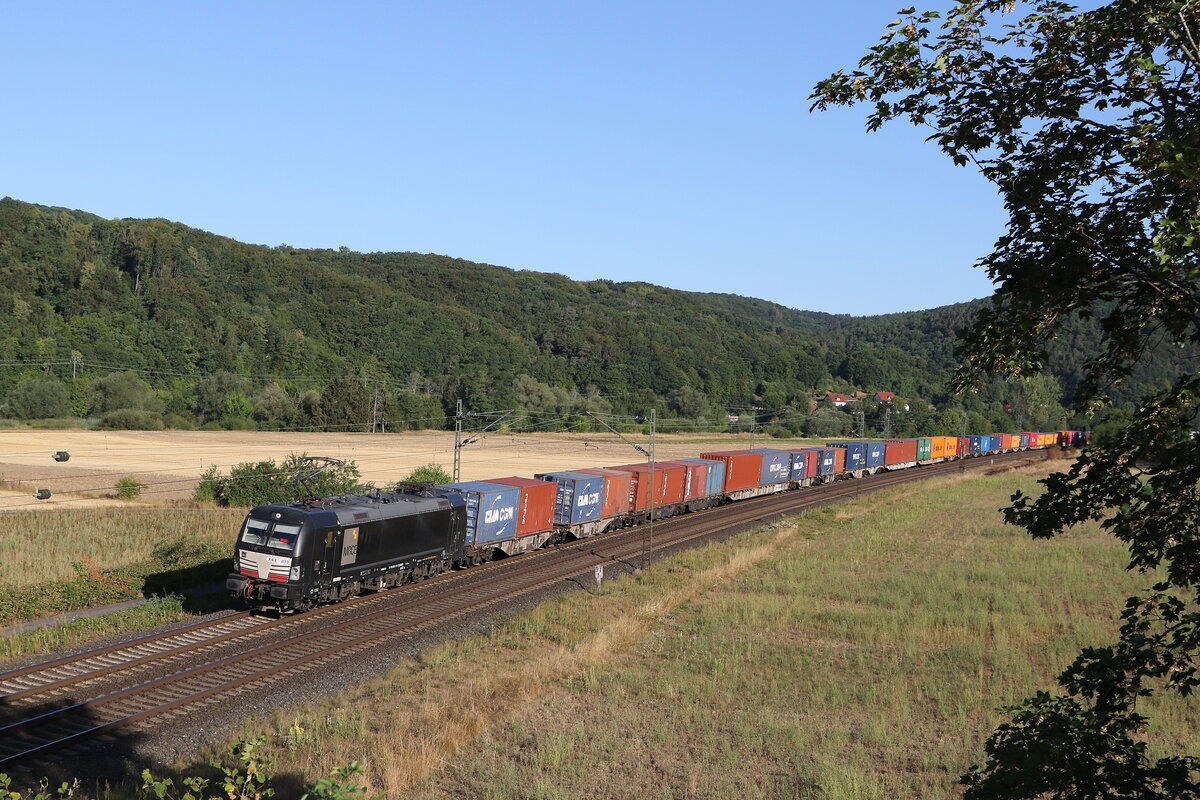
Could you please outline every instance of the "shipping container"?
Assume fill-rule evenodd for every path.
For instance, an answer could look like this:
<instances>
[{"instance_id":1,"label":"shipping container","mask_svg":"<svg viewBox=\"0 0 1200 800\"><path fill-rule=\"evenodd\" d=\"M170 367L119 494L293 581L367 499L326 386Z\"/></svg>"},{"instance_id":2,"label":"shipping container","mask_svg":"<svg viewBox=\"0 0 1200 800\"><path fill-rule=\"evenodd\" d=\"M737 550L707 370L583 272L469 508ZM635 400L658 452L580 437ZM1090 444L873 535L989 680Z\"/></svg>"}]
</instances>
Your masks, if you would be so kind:
<instances>
[{"instance_id":1,"label":"shipping container","mask_svg":"<svg viewBox=\"0 0 1200 800\"><path fill-rule=\"evenodd\" d=\"M895 439L885 441L885 465L890 466L917 462L918 444L917 439Z\"/></svg>"},{"instance_id":2,"label":"shipping container","mask_svg":"<svg viewBox=\"0 0 1200 800\"><path fill-rule=\"evenodd\" d=\"M859 441L853 442L829 442L827 446L845 450L845 469L851 471L861 470L866 467L866 454L867 448L865 442Z\"/></svg>"},{"instance_id":3,"label":"shipping container","mask_svg":"<svg viewBox=\"0 0 1200 800\"><path fill-rule=\"evenodd\" d=\"M791 457L791 467L790 480L799 481L813 477L816 473L817 454L813 451L800 449L787 451Z\"/></svg>"},{"instance_id":4,"label":"shipping container","mask_svg":"<svg viewBox=\"0 0 1200 800\"><path fill-rule=\"evenodd\" d=\"M554 518L555 525L572 525L601 518L603 507L603 495L605 480L604 476L573 471L535 474L535 478L553 482L557 485Z\"/></svg>"},{"instance_id":5,"label":"shipping container","mask_svg":"<svg viewBox=\"0 0 1200 800\"><path fill-rule=\"evenodd\" d=\"M763 459L761 471L760 485L765 486L780 483L787 483L791 477L792 458L788 451L770 448L753 448L749 452L757 452L762 454Z\"/></svg>"},{"instance_id":6,"label":"shipping container","mask_svg":"<svg viewBox=\"0 0 1200 800\"><path fill-rule=\"evenodd\" d=\"M846 450L842 448L827 448L834 453L834 473L840 475L846 471Z\"/></svg>"},{"instance_id":7,"label":"shipping container","mask_svg":"<svg viewBox=\"0 0 1200 800\"><path fill-rule=\"evenodd\" d=\"M1030 443L1030 434L1025 433L1018 434L1019 443L1019 447L1023 449L1029 447Z\"/></svg>"},{"instance_id":8,"label":"shipping container","mask_svg":"<svg viewBox=\"0 0 1200 800\"><path fill-rule=\"evenodd\" d=\"M633 476L627 471L594 468L575 470L581 473L600 476L604 478L601 517L607 518L623 514L631 510L630 485Z\"/></svg>"},{"instance_id":9,"label":"shipping container","mask_svg":"<svg viewBox=\"0 0 1200 800\"><path fill-rule=\"evenodd\" d=\"M970 436L961 436L956 438L957 442L957 456L961 458L970 454Z\"/></svg>"},{"instance_id":10,"label":"shipping container","mask_svg":"<svg viewBox=\"0 0 1200 800\"><path fill-rule=\"evenodd\" d=\"M983 444L983 437L980 435L971 435L967 437L970 441L970 454L976 454L982 452Z\"/></svg>"},{"instance_id":11,"label":"shipping container","mask_svg":"<svg viewBox=\"0 0 1200 800\"><path fill-rule=\"evenodd\" d=\"M885 455L883 441L869 440L863 443L866 445L866 467L872 467L883 466Z\"/></svg>"},{"instance_id":12,"label":"shipping container","mask_svg":"<svg viewBox=\"0 0 1200 800\"><path fill-rule=\"evenodd\" d=\"M946 446L946 437L938 436L930 437L931 441L931 445L930 458L934 460L943 459L947 457Z\"/></svg>"},{"instance_id":13,"label":"shipping container","mask_svg":"<svg viewBox=\"0 0 1200 800\"><path fill-rule=\"evenodd\" d=\"M762 454L743 450L737 451L722 451L701 453L700 458L721 461L726 464L723 489L726 493L760 486L762 470Z\"/></svg>"},{"instance_id":14,"label":"shipping container","mask_svg":"<svg viewBox=\"0 0 1200 800\"><path fill-rule=\"evenodd\" d=\"M1005 434L1005 449L1014 451L1019 450L1021 446L1019 434Z\"/></svg>"},{"instance_id":15,"label":"shipping container","mask_svg":"<svg viewBox=\"0 0 1200 800\"><path fill-rule=\"evenodd\" d=\"M465 498L467 542L476 546L485 546L516 538L518 510L520 499L520 490L516 487L481 481L446 484L439 487L461 494Z\"/></svg>"},{"instance_id":16,"label":"shipping container","mask_svg":"<svg viewBox=\"0 0 1200 800\"><path fill-rule=\"evenodd\" d=\"M520 493L517 515L517 537L548 531L553 528L553 520L556 497L556 488L549 482L523 477L514 476L504 478L490 479L486 482L517 487Z\"/></svg>"},{"instance_id":17,"label":"shipping container","mask_svg":"<svg viewBox=\"0 0 1200 800\"><path fill-rule=\"evenodd\" d=\"M716 460L699 458L680 459L685 462L695 462L703 464L708 467L706 478L705 492L704 496L716 496L722 494L724 490L724 479L726 466L725 462Z\"/></svg>"},{"instance_id":18,"label":"shipping container","mask_svg":"<svg viewBox=\"0 0 1200 800\"><path fill-rule=\"evenodd\" d=\"M1028 437L1028 447L1038 447L1040 444L1039 436L1037 432L1025 432L1021 435Z\"/></svg>"},{"instance_id":19,"label":"shipping container","mask_svg":"<svg viewBox=\"0 0 1200 800\"><path fill-rule=\"evenodd\" d=\"M805 448L804 451L808 455L808 459L810 466L806 467L806 471L811 470L813 475L819 475L823 476L835 474L835 456L836 450L833 448Z\"/></svg>"},{"instance_id":20,"label":"shipping container","mask_svg":"<svg viewBox=\"0 0 1200 800\"><path fill-rule=\"evenodd\" d=\"M649 464L614 465L609 468L630 472L632 476L630 487L630 497L633 510L641 510L647 508L679 503L683 501L687 470L683 464L671 462L655 463L653 471L653 488L651 484L651 470Z\"/></svg>"},{"instance_id":21,"label":"shipping container","mask_svg":"<svg viewBox=\"0 0 1200 800\"><path fill-rule=\"evenodd\" d=\"M918 461L927 461L931 459L932 443L931 439L927 437L917 437L917 455Z\"/></svg>"},{"instance_id":22,"label":"shipping container","mask_svg":"<svg viewBox=\"0 0 1200 800\"><path fill-rule=\"evenodd\" d=\"M685 471L684 479L683 500L691 500L705 496L708 468L706 462L694 462L690 460L674 460L656 463L656 470L660 465L677 465L683 467Z\"/></svg>"}]
</instances>

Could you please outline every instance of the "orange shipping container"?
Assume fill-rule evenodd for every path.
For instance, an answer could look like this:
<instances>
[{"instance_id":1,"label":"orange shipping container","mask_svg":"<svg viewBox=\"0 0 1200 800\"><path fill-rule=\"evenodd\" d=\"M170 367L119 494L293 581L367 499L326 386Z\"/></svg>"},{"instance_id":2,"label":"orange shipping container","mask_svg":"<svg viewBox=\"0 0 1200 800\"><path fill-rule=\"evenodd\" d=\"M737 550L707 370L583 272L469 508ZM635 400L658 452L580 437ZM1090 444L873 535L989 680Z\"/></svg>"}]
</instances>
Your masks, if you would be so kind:
<instances>
[{"instance_id":1,"label":"orange shipping container","mask_svg":"<svg viewBox=\"0 0 1200 800\"><path fill-rule=\"evenodd\" d=\"M655 463L652 491L649 464L637 464L613 466L609 469L631 472L630 494L632 509L637 510L682 502L686 475L686 470L683 465L676 462Z\"/></svg>"},{"instance_id":2,"label":"orange shipping container","mask_svg":"<svg viewBox=\"0 0 1200 800\"><path fill-rule=\"evenodd\" d=\"M889 440L885 442L885 465L889 466L893 465L913 462L917 461L917 439L903 439L901 440Z\"/></svg>"},{"instance_id":3,"label":"orange shipping container","mask_svg":"<svg viewBox=\"0 0 1200 800\"><path fill-rule=\"evenodd\" d=\"M763 453L747 451L722 451L716 452L701 453L700 458L723 461L726 465L723 491L730 492L760 486L763 457Z\"/></svg>"}]
</instances>

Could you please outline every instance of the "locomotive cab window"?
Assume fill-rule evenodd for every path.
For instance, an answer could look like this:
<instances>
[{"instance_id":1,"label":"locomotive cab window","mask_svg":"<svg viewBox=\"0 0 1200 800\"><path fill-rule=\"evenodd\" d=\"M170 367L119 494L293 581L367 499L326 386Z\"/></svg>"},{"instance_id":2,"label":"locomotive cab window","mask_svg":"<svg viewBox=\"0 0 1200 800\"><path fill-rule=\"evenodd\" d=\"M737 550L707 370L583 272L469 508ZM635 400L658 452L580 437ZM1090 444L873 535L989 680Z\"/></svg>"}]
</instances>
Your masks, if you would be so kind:
<instances>
[{"instance_id":1,"label":"locomotive cab window","mask_svg":"<svg viewBox=\"0 0 1200 800\"><path fill-rule=\"evenodd\" d=\"M300 525L293 525L281 523L276 523L266 544L269 548L291 553L295 547L301 527Z\"/></svg>"},{"instance_id":2,"label":"locomotive cab window","mask_svg":"<svg viewBox=\"0 0 1200 800\"><path fill-rule=\"evenodd\" d=\"M270 526L270 522L251 518L247 518L241 537L241 542L254 545L267 545L269 536L268 531Z\"/></svg>"}]
</instances>

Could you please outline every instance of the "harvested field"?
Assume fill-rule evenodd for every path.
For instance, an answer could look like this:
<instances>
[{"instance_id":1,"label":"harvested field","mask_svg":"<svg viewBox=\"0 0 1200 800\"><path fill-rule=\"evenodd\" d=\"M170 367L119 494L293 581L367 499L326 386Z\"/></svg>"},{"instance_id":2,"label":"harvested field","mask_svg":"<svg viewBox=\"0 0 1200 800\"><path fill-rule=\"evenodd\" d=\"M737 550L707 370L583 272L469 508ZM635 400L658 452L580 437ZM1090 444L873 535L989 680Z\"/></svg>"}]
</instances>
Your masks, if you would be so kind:
<instances>
[{"instance_id":1,"label":"harvested field","mask_svg":"<svg viewBox=\"0 0 1200 800\"><path fill-rule=\"evenodd\" d=\"M118 479L130 477L148 486L137 503L161 503L190 499L200 474L214 464L223 469L247 461L281 460L293 452L356 461L365 481L381 486L398 481L418 466L433 462L450 471L453 461L454 434L445 430L391 434L199 431L0 430L0 480L7 485L0 497L0 510L47 507L57 501L58 507L120 503L111 499ZM462 449L462 480L470 480L641 461L645 458L611 433L597 434L490 434ZM728 435L703 437L676 434L657 436L656 459L665 460L696 455L701 449L783 445L779 440ZM55 495L48 501L35 501L31 495L36 488L49 488ZM55 462L52 455L62 449L72 454L68 463ZM645 446L645 436L630 435L629 439Z\"/></svg>"}]
</instances>

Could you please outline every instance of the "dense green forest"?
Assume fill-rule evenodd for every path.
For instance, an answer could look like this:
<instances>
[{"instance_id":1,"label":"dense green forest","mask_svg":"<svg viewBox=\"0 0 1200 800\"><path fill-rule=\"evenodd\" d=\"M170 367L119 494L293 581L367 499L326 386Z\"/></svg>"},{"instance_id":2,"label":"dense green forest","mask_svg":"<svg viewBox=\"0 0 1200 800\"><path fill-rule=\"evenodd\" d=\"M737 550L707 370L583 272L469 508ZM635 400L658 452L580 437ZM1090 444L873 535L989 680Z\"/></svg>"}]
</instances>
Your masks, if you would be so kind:
<instances>
[{"instance_id":1,"label":"dense green forest","mask_svg":"<svg viewBox=\"0 0 1200 800\"><path fill-rule=\"evenodd\" d=\"M814 397L827 391L893 391L902 399L887 413L868 402L854 407L869 429L955 433L965 415L975 431L1060 426L1079 365L1093 349L1097 333L1082 322L1054 354L1050 382L998 382L965 399L945 396L943 385L954 364L955 332L972 316L974 304L864 318L792 310L766 300L678 291L642 283L580 282L555 274L515 270L432 255L253 246L163 220L107 220L85 213L0 199L0 309L8 319L0 334L0 414L13 418L81 417L111 427L325 428L347 430L444 427L461 399L468 410L522 409L530 413L509 423L518 427L595 425L588 412L632 417L656 408L666 427L724 428L734 413L739 425L824 435L848 432L856 418L826 409L811 414ZM1121 405L1174 372L1169 358L1157 359L1116 399Z\"/></svg>"}]
</instances>

